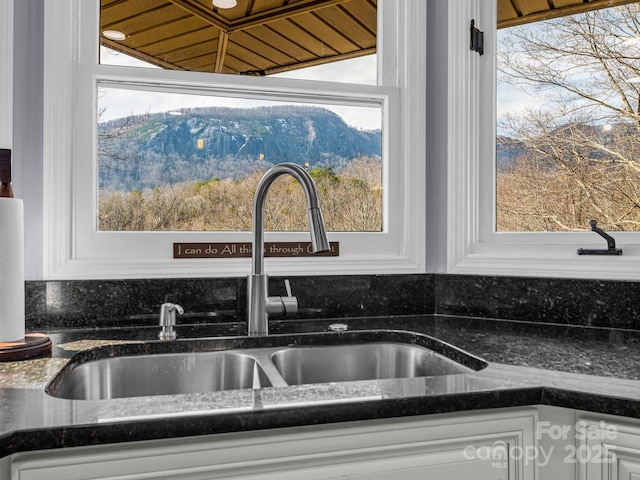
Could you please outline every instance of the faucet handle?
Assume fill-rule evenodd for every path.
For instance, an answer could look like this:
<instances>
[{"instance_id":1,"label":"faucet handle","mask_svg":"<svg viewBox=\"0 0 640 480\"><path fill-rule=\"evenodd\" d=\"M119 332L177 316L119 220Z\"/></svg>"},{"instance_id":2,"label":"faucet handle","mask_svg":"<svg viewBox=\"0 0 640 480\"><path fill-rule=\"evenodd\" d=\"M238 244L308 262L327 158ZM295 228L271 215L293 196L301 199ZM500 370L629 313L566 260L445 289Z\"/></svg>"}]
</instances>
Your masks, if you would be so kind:
<instances>
[{"instance_id":1,"label":"faucet handle","mask_svg":"<svg viewBox=\"0 0 640 480\"><path fill-rule=\"evenodd\" d=\"M284 306L284 315L297 313L298 307L297 297L293 296L291 287L289 279L285 279L284 284L285 282L285 288L287 292L287 296L282 298L282 302Z\"/></svg>"},{"instance_id":2,"label":"faucet handle","mask_svg":"<svg viewBox=\"0 0 640 480\"><path fill-rule=\"evenodd\" d=\"M284 316L297 313L298 309L297 297L293 296L289 279L285 279L285 288L287 292L287 296L271 296L267 298L266 307L267 312L269 315L280 316Z\"/></svg>"}]
</instances>

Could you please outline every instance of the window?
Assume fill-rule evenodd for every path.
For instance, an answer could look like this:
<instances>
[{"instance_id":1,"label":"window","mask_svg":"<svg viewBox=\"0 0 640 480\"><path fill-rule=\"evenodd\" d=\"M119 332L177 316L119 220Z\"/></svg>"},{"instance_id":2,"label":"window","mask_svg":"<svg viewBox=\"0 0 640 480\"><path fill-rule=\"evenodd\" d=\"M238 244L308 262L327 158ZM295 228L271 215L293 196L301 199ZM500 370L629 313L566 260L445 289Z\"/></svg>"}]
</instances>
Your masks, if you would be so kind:
<instances>
[{"instance_id":1,"label":"window","mask_svg":"<svg viewBox=\"0 0 640 480\"><path fill-rule=\"evenodd\" d=\"M640 231L638 140L638 89L640 65L634 57L640 36L636 22L639 4L632 3L498 30L498 129L497 152L497 231L588 231L590 219L597 219L599 228L614 231Z\"/></svg>"},{"instance_id":2,"label":"window","mask_svg":"<svg viewBox=\"0 0 640 480\"><path fill-rule=\"evenodd\" d=\"M98 231L250 231L252 222L253 193L262 175L275 163L292 162L303 166L316 182L327 230L331 232L381 232L383 228L382 151L381 136L382 106L307 104L257 99L136 90L99 83L97 139ZM265 229L276 231L302 231L307 228L306 203L300 186L284 176L275 182L267 199Z\"/></svg>"},{"instance_id":3,"label":"window","mask_svg":"<svg viewBox=\"0 0 640 480\"><path fill-rule=\"evenodd\" d=\"M90 159L98 158L96 117L100 111L100 103L110 91L147 92L169 98L247 99L253 102L270 101L273 108L289 108L296 104L309 108L342 107L374 113L370 117L379 117L382 125L382 177L385 182L381 197L383 216L379 226L368 231L342 231L330 233L330 240L340 242L340 257L269 260L268 273L327 273L424 272L424 233L419 220L424 214L424 145L420 131L424 129L424 24L425 8L419 0L399 2L384 0L377 2L380 16L378 26L384 40L378 47L379 85L369 85L296 79L277 76L230 75L98 64L98 2L67 0L65 8L47 6L45 35L47 48L45 66L49 81L46 87L45 169L47 204L45 230L48 234L49 253L44 273L47 278L104 278L117 277L246 275L250 263L247 259L195 260L171 259L173 242L251 242L250 232L228 231L158 231L118 231L101 227L96 214L100 204L98 165ZM274 232L266 235L270 241L307 241L306 232ZM194 151L207 146L205 138L194 140ZM222 73L231 66L219 62ZM75 17L78 25L70 24Z\"/></svg>"},{"instance_id":4,"label":"window","mask_svg":"<svg viewBox=\"0 0 640 480\"><path fill-rule=\"evenodd\" d=\"M623 249L623 256L585 256L576 254L579 247L606 248L605 240L591 232L511 232L497 229L496 206L496 92L496 1L471 0L455 6L449 5L450 46L453 50L451 69L456 75L449 88L450 133L449 140L449 165L448 222L450 226L447 271L457 273L623 279L640 279L640 239L637 233L627 232L614 233L618 247ZM468 23L471 18L485 33L485 54L481 57L468 51L468 31L453 29L450 25ZM470 83L469 78L477 79Z\"/></svg>"},{"instance_id":5,"label":"window","mask_svg":"<svg viewBox=\"0 0 640 480\"><path fill-rule=\"evenodd\" d=\"M379 232L383 231L382 124L382 104L354 105L305 104L246 97L150 91L140 88L125 88L98 82L98 124L97 133L98 231L246 231L251 229L253 191L264 172L275 163L293 162L305 167L316 181L328 232ZM163 69L183 64L198 51L200 42L209 46L198 55L214 49L215 28L209 26L209 33L194 40L191 33L168 37L173 24L186 25L185 11L163 0L156 0L140 4L101 4L101 40L123 51L100 46L100 64ZM292 31L275 33L265 27L246 27L247 34L258 30L277 37L283 52L299 49L294 43L283 42L282 34L295 32L294 26L303 24L326 31L328 51L343 52L344 59L304 67L273 74L275 77L377 85L377 58L367 46L375 44L375 3L359 0L344 9L334 6L318 9L316 14L302 14L285 25ZM283 177L272 186L273 193L267 197L266 229L276 231L304 231L307 220L302 189ZM274 39L253 36L252 46L270 57L254 59L252 52L227 47L224 54L255 62L276 62L283 55L269 50ZM360 23L360 32L351 31L348 39L333 29L354 15ZM163 21L165 28L140 28L150 9L154 11L154 22ZM194 16L184 30L207 30L206 22ZM199 70L212 67L204 60L188 63ZM330 9L335 23L330 25L320 20ZM295 44L312 45L303 34ZM264 65L250 64L245 67L253 72ZM239 58L233 58L227 68L237 64ZM249 46L242 35L237 43ZM166 43L163 48L152 48L156 43ZM229 39L239 38L237 29ZM250 23L251 15L242 21Z\"/></svg>"}]
</instances>

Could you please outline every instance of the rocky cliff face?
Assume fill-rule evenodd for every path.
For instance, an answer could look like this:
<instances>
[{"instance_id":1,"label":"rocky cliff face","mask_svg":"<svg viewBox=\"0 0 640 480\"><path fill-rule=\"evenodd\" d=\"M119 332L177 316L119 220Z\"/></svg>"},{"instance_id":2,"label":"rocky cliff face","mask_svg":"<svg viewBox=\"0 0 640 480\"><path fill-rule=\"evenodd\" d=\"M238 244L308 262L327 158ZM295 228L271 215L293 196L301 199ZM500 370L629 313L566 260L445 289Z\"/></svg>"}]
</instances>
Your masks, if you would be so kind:
<instances>
[{"instance_id":1,"label":"rocky cliff face","mask_svg":"<svg viewBox=\"0 0 640 480\"><path fill-rule=\"evenodd\" d=\"M323 168L330 167L337 171L357 157L381 157L381 131L361 131L349 126L337 114L318 107L290 106L246 109L214 108L187 109L177 112L154 114L111 121L99 124L99 180L101 188L109 190L128 190L184 181L207 180L211 178L240 178L259 168L267 168L275 163L289 162Z\"/></svg>"}]
</instances>

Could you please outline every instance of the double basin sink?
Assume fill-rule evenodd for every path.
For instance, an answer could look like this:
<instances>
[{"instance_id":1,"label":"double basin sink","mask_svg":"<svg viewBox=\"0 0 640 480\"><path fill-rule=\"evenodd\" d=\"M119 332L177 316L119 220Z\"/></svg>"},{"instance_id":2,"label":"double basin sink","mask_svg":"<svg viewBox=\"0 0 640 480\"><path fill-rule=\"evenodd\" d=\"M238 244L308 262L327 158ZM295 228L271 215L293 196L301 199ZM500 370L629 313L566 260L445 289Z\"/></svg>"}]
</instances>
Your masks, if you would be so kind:
<instances>
[{"instance_id":1,"label":"double basin sink","mask_svg":"<svg viewBox=\"0 0 640 480\"><path fill-rule=\"evenodd\" d=\"M437 339L417 333L385 330L337 332L292 335L274 335L267 337L232 337L108 346L77 353L46 387L46 392L53 397L78 400L98 400L129 397L199 393L239 389L251 389L309 384L466 374L484 368L487 364L482 360Z\"/></svg>"}]
</instances>

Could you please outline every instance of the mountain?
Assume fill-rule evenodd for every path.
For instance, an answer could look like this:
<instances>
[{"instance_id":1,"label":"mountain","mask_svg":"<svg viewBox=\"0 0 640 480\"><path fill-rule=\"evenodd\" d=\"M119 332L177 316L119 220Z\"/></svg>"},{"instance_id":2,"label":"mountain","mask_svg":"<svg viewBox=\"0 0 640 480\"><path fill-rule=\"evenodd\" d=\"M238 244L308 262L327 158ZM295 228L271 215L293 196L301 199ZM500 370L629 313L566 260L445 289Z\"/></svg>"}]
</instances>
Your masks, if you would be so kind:
<instances>
[{"instance_id":1,"label":"mountain","mask_svg":"<svg viewBox=\"0 0 640 480\"><path fill-rule=\"evenodd\" d=\"M560 154L566 163L571 163L576 160L602 160L608 158L615 160L615 152L633 157L637 148L637 128L633 123L621 123L593 125L582 123L568 123L560 126L534 139L529 139L529 144L521 140L505 136L498 135L496 139L496 165L499 171L511 168L519 158L525 157L531 160L536 159L538 165L544 165L548 168L555 168L557 164L553 157ZM548 152L548 156L543 155L544 150ZM532 148L532 143L536 148Z\"/></svg>"},{"instance_id":2,"label":"mountain","mask_svg":"<svg viewBox=\"0 0 640 480\"><path fill-rule=\"evenodd\" d=\"M519 157L527 152L527 149L523 142L507 137L498 135L496 138L496 163L498 170L510 167L515 161Z\"/></svg>"},{"instance_id":3,"label":"mountain","mask_svg":"<svg viewBox=\"0 0 640 480\"><path fill-rule=\"evenodd\" d=\"M381 131L361 131L346 124L338 115L324 108L300 106L280 106L243 109L211 107L187 109L171 112L132 117L100 123L98 127L99 187L107 191L151 188L165 184L187 181L204 181L213 178L242 178L258 169L266 169L277 163L289 162L321 168L330 167L337 172L358 156L380 157L382 149Z\"/></svg>"}]
</instances>

